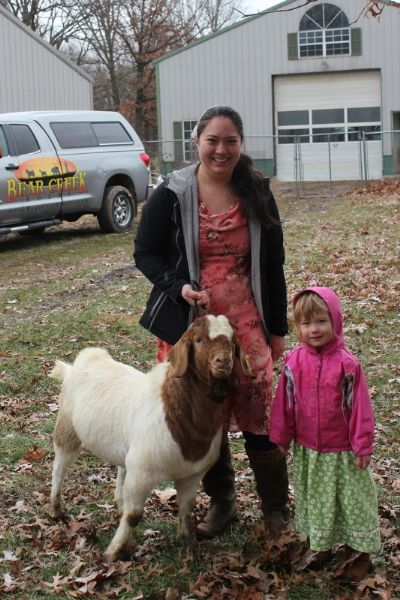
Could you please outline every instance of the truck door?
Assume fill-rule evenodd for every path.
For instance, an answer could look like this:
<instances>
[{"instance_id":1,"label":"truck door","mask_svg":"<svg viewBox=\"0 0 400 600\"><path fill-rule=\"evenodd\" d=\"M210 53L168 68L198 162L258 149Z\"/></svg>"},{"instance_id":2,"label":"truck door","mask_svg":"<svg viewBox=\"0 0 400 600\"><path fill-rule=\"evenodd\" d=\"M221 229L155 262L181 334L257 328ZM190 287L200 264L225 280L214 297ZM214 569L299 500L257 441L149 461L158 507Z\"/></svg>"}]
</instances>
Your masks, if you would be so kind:
<instances>
[{"instance_id":1,"label":"truck door","mask_svg":"<svg viewBox=\"0 0 400 600\"><path fill-rule=\"evenodd\" d=\"M61 167L58 158L50 141L36 123L28 122L0 123L0 144L2 151L2 156L0 160L0 226L38 221L57 217L61 211L62 197L62 181L59 177Z\"/></svg>"}]
</instances>

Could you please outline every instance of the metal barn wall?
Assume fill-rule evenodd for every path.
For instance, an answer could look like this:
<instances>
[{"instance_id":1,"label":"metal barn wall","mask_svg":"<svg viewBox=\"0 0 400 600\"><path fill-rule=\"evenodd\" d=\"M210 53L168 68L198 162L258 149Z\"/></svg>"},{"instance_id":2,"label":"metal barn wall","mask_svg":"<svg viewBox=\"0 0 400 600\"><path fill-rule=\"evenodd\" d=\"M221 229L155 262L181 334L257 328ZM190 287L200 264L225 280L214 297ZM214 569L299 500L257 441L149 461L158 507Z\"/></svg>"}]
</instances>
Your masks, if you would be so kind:
<instances>
[{"instance_id":1,"label":"metal barn wall","mask_svg":"<svg viewBox=\"0 0 400 600\"><path fill-rule=\"evenodd\" d=\"M230 104L239 111L243 118L246 135L273 135L273 76L280 74L317 73L366 69L377 69L381 70L383 111L382 122L384 130L392 129L391 111L400 111L400 83L398 58L400 54L400 11L389 7L385 8L379 20L362 16L362 12L365 7L365 0L331 0L331 3L343 10L354 27L362 29L362 54L358 56L339 56L294 59L288 60L287 35L298 31L300 19L310 6L279 13L267 13L248 19L185 49L168 55L157 63L159 137L165 140L173 138L173 121L196 119L209 105L225 103ZM297 3L285 2L279 6L286 9ZM391 153L389 137L388 146L383 153Z\"/></svg>"},{"instance_id":2,"label":"metal barn wall","mask_svg":"<svg viewBox=\"0 0 400 600\"><path fill-rule=\"evenodd\" d=\"M70 61L60 52L45 42L0 5L0 113L7 112L32 110L69 109L93 109L92 86L92 77L83 70Z\"/></svg>"}]
</instances>

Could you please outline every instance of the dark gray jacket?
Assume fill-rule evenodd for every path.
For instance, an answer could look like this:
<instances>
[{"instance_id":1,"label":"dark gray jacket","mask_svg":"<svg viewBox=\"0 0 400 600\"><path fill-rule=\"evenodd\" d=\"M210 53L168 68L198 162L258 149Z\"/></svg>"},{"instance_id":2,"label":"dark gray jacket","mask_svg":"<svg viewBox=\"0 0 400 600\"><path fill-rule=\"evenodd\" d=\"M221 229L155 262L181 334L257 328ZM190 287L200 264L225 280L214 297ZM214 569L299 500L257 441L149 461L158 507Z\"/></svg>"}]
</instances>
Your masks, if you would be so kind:
<instances>
[{"instance_id":1,"label":"dark gray jacket","mask_svg":"<svg viewBox=\"0 0 400 600\"><path fill-rule=\"evenodd\" d=\"M135 241L134 257L137 267L154 285L147 303L145 311L140 321L141 325L158 337L171 344L176 343L193 319L193 310L180 295L183 285L200 279L198 246L199 240L198 191L196 173L198 164L172 172L165 182L156 189L144 206ZM286 287L283 269L284 259L283 237L277 207L272 193L268 188L267 193L271 216L278 222L268 227L262 226L257 220L249 219L251 246L251 284L257 307L263 321L267 337L271 334L283 336L287 333L287 308Z\"/></svg>"}]
</instances>

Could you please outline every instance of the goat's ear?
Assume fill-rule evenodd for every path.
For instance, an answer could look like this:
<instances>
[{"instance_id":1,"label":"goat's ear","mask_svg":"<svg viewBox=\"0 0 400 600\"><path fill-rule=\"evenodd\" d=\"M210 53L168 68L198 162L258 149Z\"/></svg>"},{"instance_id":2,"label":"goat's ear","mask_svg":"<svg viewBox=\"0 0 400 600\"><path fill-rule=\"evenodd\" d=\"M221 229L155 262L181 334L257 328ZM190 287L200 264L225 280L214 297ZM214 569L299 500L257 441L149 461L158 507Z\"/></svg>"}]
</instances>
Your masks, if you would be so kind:
<instances>
[{"instance_id":1,"label":"goat's ear","mask_svg":"<svg viewBox=\"0 0 400 600\"><path fill-rule=\"evenodd\" d=\"M168 352L168 359L171 364L170 377L182 377L186 372L188 368L189 362L189 355L191 344L191 338L185 334Z\"/></svg>"},{"instance_id":2,"label":"goat's ear","mask_svg":"<svg viewBox=\"0 0 400 600\"><path fill-rule=\"evenodd\" d=\"M251 360L249 355L244 353L243 349L241 347L237 341L235 343L235 349L236 355L239 359L240 365L242 370L245 375L249 377L253 377L253 373L251 365Z\"/></svg>"}]
</instances>

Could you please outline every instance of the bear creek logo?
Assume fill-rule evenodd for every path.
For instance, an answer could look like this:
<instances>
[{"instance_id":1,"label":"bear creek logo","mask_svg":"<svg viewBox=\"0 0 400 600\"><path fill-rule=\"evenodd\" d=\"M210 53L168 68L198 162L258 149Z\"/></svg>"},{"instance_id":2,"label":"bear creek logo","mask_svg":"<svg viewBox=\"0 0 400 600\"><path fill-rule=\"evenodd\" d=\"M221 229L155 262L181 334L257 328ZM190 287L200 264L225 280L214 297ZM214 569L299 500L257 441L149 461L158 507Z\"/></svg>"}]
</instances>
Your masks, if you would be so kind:
<instances>
[{"instance_id":1,"label":"bear creek logo","mask_svg":"<svg viewBox=\"0 0 400 600\"><path fill-rule=\"evenodd\" d=\"M14 178L10 178L6 180L6 202L13 202L23 197L40 196L46 194L64 193L73 191L86 192L87 190L85 178L86 172L78 172L77 166L71 161L61 157L57 158L53 157L41 157L24 161L14 173Z\"/></svg>"}]
</instances>

